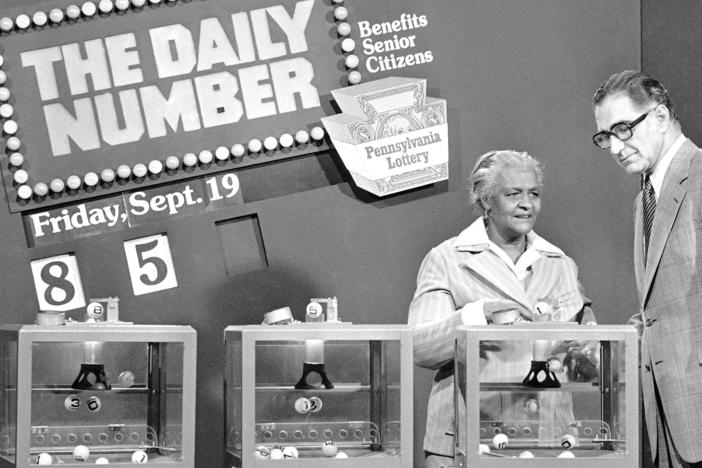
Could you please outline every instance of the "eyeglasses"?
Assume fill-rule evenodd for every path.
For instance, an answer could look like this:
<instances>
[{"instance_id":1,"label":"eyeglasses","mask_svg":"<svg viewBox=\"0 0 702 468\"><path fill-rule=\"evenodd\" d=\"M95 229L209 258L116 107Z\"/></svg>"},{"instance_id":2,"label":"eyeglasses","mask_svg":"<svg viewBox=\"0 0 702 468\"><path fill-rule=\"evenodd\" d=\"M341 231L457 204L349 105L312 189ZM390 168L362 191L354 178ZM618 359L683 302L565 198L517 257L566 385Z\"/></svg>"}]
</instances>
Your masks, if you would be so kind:
<instances>
[{"instance_id":1,"label":"eyeglasses","mask_svg":"<svg viewBox=\"0 0 702 468\"><path fill-rule=\"evenodd\" d=\"M634 127L641 123L653 109L651 109L631 122L619 122L612 125L609 131L605 130L596 133L592 138L594 144L601 149L608 149L611 145L611 137L612 135L621 141L624 141L632 137Z\"/></svg>"}]
</instances>

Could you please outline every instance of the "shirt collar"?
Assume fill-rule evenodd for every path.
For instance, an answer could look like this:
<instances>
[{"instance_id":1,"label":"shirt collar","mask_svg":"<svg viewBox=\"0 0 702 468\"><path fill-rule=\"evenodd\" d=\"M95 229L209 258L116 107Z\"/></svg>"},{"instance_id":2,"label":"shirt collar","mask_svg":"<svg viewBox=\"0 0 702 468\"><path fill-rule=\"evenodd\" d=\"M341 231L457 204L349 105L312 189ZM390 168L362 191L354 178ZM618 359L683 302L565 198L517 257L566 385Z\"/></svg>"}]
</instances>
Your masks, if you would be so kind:
<instances>
[{"instance_id":1,"label":"shirt collar","mask_svg":"<svg viewBox=\"0 0 702 468\"><path fill-rule=\"evenodd\" d=\"M488 250L491 242L488 237L484 222L482 218L478 218L468 227L459 234L453 241L453 246L459 250L478 251L483 251ZM564 252L559 248L542 238L532 230L526 235L528 248L536 250L548 256L565 256Z\"/></svg>"},{"instance_id":2,"label":"shirt collar","mask_svg":"<svg viewBox=\"0 0 702 468\"><path fill-rule=\"evenodd\" d=\"M649 177L653 186L656 198L657 200L662 189L663 181L665 175L675 155L687 138L681 133L671 146L661 158L653 170Z\"/></svg>"}]
</instances>

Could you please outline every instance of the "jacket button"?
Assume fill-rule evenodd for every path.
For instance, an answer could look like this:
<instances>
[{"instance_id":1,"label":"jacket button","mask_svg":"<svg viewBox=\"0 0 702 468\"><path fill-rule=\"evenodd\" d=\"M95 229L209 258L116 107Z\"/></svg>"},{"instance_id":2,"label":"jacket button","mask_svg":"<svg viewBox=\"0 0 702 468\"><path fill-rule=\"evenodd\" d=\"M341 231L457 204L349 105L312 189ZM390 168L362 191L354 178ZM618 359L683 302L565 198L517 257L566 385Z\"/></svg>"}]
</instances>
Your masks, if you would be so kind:
<instances>
[{"instance_id":1,"label":"jacket button","mask_svg":"<svg viewBox=\"0 0 702 468\"><path fill-rule=\"evenodd\" d=\"M651 327L652 325L657 319L652 319L648 318L650 319L646 319L645 324L646 327Z\"/></svg>"},{"instance_id":2,"label":"jacket button","mask_svg":"<svg viewBox=\"0 0 702 468\"><path fill-rule=\"evenodd\" d=\"M647 364L644 366L647 371L650 371L651 369L649 365Z\"/></svg>"}]
</instances>

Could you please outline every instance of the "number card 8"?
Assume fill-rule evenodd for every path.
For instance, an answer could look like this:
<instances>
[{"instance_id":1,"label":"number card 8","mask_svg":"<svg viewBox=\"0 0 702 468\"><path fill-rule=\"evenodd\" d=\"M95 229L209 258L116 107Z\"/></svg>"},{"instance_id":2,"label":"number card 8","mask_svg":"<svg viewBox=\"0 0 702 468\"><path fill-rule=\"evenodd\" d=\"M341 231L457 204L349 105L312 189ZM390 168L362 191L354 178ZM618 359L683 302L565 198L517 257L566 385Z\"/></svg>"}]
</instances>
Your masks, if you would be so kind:
<instances>
[{"instance_id":1,"label":"number card 8","mask_svg":"<svg viewBox=\"0 0 702 468\"><path fill-rule=\"evenodd\" d=\"M83 289L75 254L65 254L38 260L32 261L31 266L40 310L65 311L80 308L86 305Z\"/></svg>"}]
</instances>

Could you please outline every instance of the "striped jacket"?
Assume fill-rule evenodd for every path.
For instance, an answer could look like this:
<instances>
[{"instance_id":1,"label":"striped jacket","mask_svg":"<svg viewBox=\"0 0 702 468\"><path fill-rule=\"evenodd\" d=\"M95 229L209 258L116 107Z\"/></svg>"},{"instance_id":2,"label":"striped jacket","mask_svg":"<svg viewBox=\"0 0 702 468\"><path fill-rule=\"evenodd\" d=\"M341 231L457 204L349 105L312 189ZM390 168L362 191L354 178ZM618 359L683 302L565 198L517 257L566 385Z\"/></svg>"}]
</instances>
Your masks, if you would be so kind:
<instances>
[{"instance_id":1,"label":"striped jacket","mask_svg":"<svg viewBox=\"0 0 702 468\"><path fill-rule=\"evenodd\" d=\"M594 320L588 301L582 294L576 264L558 248L532 232L526 236L531 248L536 249L541 256L531 267L531 273L525 288L506 264L491 250L482 219L478 219L456 237L447 240L431 250L423 260L418 273L416 290L410 306L408 322L413 331L415 365L436 370L429 398L423 450L452 457L454 445L453 371L455 328L465 323L480 323L482 316L466 319L460 310L468 304L484 299L512 300L531 312L539 299L575 292L578 299L570 306L559 310L555 320L564 321L575 320L582 317L581 311L587 313L588 318L582 321ZM522 379L529 369L530 353L514 357ZM488 372L500 366L488 366L481 371Z\"/></svg>"}]
</instances>

